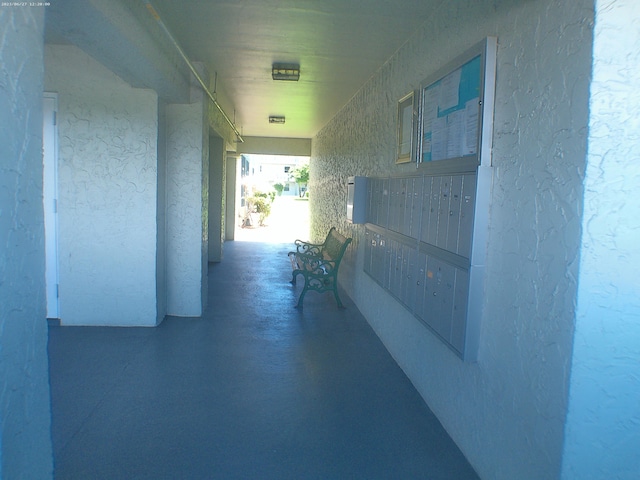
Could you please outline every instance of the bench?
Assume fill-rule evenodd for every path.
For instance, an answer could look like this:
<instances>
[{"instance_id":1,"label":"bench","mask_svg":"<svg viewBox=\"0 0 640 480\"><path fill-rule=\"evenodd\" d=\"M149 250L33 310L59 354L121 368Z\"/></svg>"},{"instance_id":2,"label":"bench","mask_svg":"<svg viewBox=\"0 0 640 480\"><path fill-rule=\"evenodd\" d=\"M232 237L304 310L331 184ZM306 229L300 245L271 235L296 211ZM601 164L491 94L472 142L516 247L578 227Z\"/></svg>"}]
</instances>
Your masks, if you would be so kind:
<instances>
[{"instance_id":1,"label":"bench","mask_svg":"<svg viewBox=\"0 0 640 480\"><path fill-rule=\"evenodd\" d=\"M320 292L333 291L338 307L343 308L337 289L337 276L340 263L346 249L352 239L343 237L333 226L322 244L314 244L300 240L295 241L296 250L288 253L293 271L293 277L291 282L294 286L298 275L303 275L305 283L296 307L302 309L305 293L310 290Z\"/></svg>"}]
</instances>

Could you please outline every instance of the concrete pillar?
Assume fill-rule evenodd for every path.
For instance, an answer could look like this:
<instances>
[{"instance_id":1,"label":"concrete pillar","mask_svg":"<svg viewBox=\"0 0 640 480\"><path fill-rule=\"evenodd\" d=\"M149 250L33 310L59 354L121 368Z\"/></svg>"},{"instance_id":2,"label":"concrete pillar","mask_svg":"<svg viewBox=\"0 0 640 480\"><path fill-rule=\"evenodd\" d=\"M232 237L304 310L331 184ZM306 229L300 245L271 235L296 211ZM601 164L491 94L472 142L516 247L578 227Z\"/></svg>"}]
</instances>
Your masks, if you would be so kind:
<instances>
[{"instance_id":1,"label":"concrete pillar","mask_svg":"<svg viewBox=\"0 0 640 480\"><path fill-rule=\"evenodd\" d=\"M237 223L237 207L239 203L239 193L237 187L237 181L239 177L239 160L238 156L228 154L226 162L226 186L225 209L225 240L234 240L235 236L235 227Z\"/></svg>"},{"instance_id":2,"label":"concrete pillar","mask_svg":"<svg viewBox=\"0 0 640 480\"><path fill-rule=\"evenodd\" d=\"M168 104L166 110L167 132L167 231L166 235L167 249L166 275L167 279L167 314L177 316L200 316L206 304L208 241L208 187L209 157L208 124L205 117L205 100L201 91L193 90L191 104Z\"/></svg>"},{"instance_id":3,"label":"concrete pillar","mask_svg":"<svg viewBox=\"0 0 640 480\"><path fill-rule=\"evenodd\" d=\"M210 158L209 181L210 192L209 203L209 262L219 262L222 260L224 236L225 214L225 189L226 177L225 172L226 166L225 153L225 147L223 139L219 137L212 136L210 139Z\"/></svg>"}]
</instances>

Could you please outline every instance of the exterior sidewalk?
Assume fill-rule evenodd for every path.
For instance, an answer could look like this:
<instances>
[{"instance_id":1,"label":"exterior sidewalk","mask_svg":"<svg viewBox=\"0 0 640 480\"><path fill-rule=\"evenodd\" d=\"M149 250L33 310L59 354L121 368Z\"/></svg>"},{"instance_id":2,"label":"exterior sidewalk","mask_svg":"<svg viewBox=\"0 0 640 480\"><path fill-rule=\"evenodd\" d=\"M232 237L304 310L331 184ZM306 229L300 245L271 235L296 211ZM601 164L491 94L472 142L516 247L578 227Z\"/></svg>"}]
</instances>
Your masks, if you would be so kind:
<instances>
[{"instance_id":1,"label":"exterior sidewalk","mask_svg":"<svg viewBox=\"0 0 640 480\"><path fill-rule=\"evenodd\" d=\"M235 241L244 241L286 243L292 243L296 239L309 240L309 215L308 200L299 198L296 196L277 196L273 202L271 214L266 218L264 226L259 226L257 220L253 226L244 228L236 225L235 236Z\"/></svg>"}]
</instances>

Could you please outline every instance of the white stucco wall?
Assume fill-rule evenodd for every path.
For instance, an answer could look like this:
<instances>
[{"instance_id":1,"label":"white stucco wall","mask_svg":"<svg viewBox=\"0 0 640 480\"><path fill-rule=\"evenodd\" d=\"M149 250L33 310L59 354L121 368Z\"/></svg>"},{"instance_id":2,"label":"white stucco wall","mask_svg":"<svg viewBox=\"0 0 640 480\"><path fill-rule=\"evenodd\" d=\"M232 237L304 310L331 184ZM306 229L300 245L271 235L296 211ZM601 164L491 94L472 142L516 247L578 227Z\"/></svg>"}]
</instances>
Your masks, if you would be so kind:
<instances>
[{"instance_id":1,"label":"white stucco wall","mask_svg":"<svg viewBox=\"0 0 640 480\"><path fill-rule=\"evenodd\" d=\"M166 103L159 99L158 106L158 158L157 163L158 167L157 200L157 241L156 264L156 285L157 307L157 320L158 324L163 320L167 312L167 286L166 265L167 261L166 238L167 231L166 226L166 208L167 196L166 192L167 180L166 176L167 172L167 158L166 149L167 145L166 130Z\"/></svg>"},{"instance_id":2,"label":"white stucco wall","mask_svg":"<svg viewBox=\"0 0 640 480\"><path fill-rule=\"evenodd\" d=\"M44 10L37 8L1 7L0 12L0 141L0 478L52 478L53 467L50 428L45 278L44 217L42 199L42 128L43 38Z\"/></svg>"},{"instance_id":3,"label":"white stucco wall","mask_svg":"<svg viewBox=\"0 0 640 480\"><path fill-rule=\"evenodd\" d=\"M220 212L225 212L226 206L226 163L225 159L226 153L223 138L212 136L209 140L210 152L209 178L208 233L208 261L215 262L221 262L223 255L224 231L226 219Z\"/></svg>"},{"instance_id":4,"label":"white stucco wall","mask_svg":"<svg viewBox=\"0 0 640 480\"><path fill-rule=\"evenodd\" d=\"M157 178L157 95L151 90L133 88L75 46L45 46L45 89L58 93L59 165L59 238L60 318L64 325L156 325L158 316L156 308Z\"/></svg>"},{"instance_id":5,"label":"white stucco wall","mask_svg":"<svg viewBox=\"0 0 640 480\"><path fill-rule=\"evenodd\" d=\"M240 206L240 189L236 188L240 177L238 172L239 168L239 158L234 155L227 155L225 160L226 164L225 169L225 197L224 224L225 228L223 241L231 241L235 239L235 232L237 213L236 209Z\"/></svg>"},{"instance_id":6,"label":"white stucco wall","mask_svg":"<svg viewBox=\"0 0 640 480\"><path fill-rule=\"evenodd\" d=\"M167 135L167 261L166 265L167 287L167 314L177 316L199 316L203 311L206 301L208 238L208 139L208 125L205 119L205 111L202 92L194 92L191 104L171 104L166 107Z\"/></svg>"},{"instance_id":7,"label":"white stucco wall","mask_svg":"<svg viewBox=\"0 0 640 480\"><path fill-rule=\"evenodd\" d=\"M563 471L563 479L640 479L640 281L637 276L640 269L640 224L637 219L640 212L640 197L637 190L640 185L640 3L635 0L597 1L594 43L593 79L591 87L588 159L586 174L582 246L580 267L578 301Z\"/></svg>"},{"instance_id":8,"label":"white stucco wall","mask_svg":"<svg viewBox=\"0 0 640 480\"><path fill-rule=\"evenodd\" d=\"M310 190L314 192L310 206L313 238L321 238L332 225L356 238L355 247L341 273L341 280L380 337L483 479L527 479L558 478L560 474L574 321L588 116L588 88L590 75L593 4L592 0L468 1L442 2L428 21L313 140ZM348 225L344 218L348 175L384 175L412 171L416 167L394 165L396 102L429 75L488 35L499 37L493 152L494 180L487 258L486 284L478 363L464 363L362 271L363 228Z\"/></svg>"}]
</instances>

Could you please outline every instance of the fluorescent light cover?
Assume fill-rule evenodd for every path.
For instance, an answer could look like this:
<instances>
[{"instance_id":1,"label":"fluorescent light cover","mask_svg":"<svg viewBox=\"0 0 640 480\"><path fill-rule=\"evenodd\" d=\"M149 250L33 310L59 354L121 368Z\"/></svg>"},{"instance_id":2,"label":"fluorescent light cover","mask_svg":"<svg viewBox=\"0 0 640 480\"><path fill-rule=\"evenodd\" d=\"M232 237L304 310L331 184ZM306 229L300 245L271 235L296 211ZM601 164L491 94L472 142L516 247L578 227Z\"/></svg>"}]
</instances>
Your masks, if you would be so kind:
<instances>
[{"instance_id":1,"label":"fluorescent light cover","mask_svg":"<svg viewBox=\"0 0 640 480\"><path fill-rule=\"evenodd\" d=\"M284 64L274 63L272 66L272 76L273 80L298 81L300 76L300 69L299 65L295 64Z\"/></svg>"}]
</instances>

